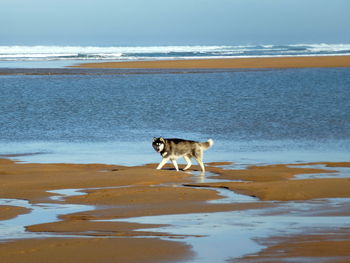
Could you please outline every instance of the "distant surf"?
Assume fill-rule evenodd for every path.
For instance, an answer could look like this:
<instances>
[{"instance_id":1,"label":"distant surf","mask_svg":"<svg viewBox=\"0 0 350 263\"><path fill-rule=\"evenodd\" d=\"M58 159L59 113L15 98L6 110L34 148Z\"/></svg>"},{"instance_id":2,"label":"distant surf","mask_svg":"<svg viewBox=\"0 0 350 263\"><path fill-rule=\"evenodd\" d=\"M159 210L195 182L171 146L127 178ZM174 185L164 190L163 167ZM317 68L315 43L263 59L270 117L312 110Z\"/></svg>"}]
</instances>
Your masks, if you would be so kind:
<instances>
[{"instance_id":1,"label":"distant surf","mask_svg":"<svg viewBox=\"0 0 350 263\"><path fill-rule=\"evenodd\" d=\"M226 46L155 46L133 47L122 47L74 46L0 46L0 62L4 63L9 62L15 62L56 61L110 61L108 60L119 61L152 60L195 59L218 58L253 57L295 56L311 56L334 55L350 55L350 44L291 44L289 45L248 45Z\"/></svg>"}]
</instances>

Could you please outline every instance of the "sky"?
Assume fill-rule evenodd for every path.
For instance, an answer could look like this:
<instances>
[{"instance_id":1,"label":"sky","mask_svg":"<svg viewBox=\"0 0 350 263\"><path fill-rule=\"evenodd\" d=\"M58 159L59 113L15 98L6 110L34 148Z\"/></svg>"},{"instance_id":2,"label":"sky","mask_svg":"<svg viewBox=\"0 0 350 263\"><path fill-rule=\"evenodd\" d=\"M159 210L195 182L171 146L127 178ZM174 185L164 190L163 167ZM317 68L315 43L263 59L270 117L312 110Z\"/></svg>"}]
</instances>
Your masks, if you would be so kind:
<instances>
[{"instance_id":1,"label":"sky","mask_svg":"<svg viewBox=\"0 0 350 263\"><path fill-rule=\"evenodd\" d=\"M262 44L335 43L350 43L350 0L174 0L0 0L0 45L83 45L116 46L179 45L229 45Z\"/></svg>"}]
</instances>

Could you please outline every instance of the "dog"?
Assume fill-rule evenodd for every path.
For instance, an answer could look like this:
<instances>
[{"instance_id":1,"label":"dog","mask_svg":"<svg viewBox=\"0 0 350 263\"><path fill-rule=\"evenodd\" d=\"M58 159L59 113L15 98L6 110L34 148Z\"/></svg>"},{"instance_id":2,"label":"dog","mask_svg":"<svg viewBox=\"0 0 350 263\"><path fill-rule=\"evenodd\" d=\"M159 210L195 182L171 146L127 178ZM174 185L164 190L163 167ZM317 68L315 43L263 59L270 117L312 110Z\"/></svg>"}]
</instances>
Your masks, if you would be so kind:
<instances>
[{"instance_id":1,"label":"dog","mask_svg":"<svg viewBox=\"0 0 350 263\"><path fill-rule=\"evenodd\" d=\"M176 159L183 157L187 163L184 169L184 171L190 168L192 164L191 159L192 157L197 161L200 166L203 174L205 172L205 168L203 162L203 152L211 147L215 143L211 138L206 142L200 142L175 138L170 139L166 139L162 137L157 137L159 138L154 137L152 144L153 148L162 156L162 160L158 165L157 169L161 169L170 159L173 164L176 170L179 171L178 165Z\"/></svg>"}]
</instances>

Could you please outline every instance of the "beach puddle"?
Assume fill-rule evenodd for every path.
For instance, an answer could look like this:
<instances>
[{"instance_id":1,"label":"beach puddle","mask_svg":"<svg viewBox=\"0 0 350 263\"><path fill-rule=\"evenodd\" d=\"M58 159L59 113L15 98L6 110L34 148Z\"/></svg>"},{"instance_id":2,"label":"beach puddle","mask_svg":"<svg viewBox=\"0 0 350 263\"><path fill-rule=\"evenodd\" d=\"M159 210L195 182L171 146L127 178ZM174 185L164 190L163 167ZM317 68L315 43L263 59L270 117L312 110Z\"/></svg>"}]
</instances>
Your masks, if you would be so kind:
<instances>
[{"instance_id":1,"label":"beach puddle","mask_svg":"<svg viewBox=\"0 0 350 263\"><path fill-rule=\"evenodd\" d=\"M319 164L315 165L294 165L289 167L296 168L317 169L322 169L328 171L329 171L329 173L309 174L297 174L293 180L314 179L329 178L350 178L350 167L328 167L324 164Z\"/></svg>"},{"instance_id":2,"label":"beach puddle","mask_svg":"<svg viewBox=\"0 0 350 263\"><path fill-rule=\"evenodd\" d=\"M187 262L196 263L202 263L223 262L261 251L264 247L255 240L277 236L305 234L316 234L323 230L331 233L341 228L350 227L350 216L346 215L342 216L338 213L345 207L350 207L350 198L334 198L332 199L319 199L307 201L289 202L268 202L274 205L267 208L253 209L225 212L199 213L152 216L147 216L121 219L95 220L99 222L129 222L133 223L163 225L157 228L137 229L139 231L155 232L154 237L159 237L159 233L168 233L161 238L165 240L173 240L177 237L181 237L181 241L190 245L197 256ZM26 226L59 221L58 216L96 209L94 206L56 203L46 203L32 204L25 200L9 199L0 199L0 205L17 206L31 209L30 213L17 216L16 218L0 221L0 242L15 239L51 237L67 237L68 235L49 233L38 233L26 231ZM249 196L238 194L225 188L200 187L215 191L223 198L207 202L218 204L243 203L266 203ZM50 199L59 202L68 197L86 195L85 191L92 190L117 188L133 186L122 186L120 187L111 187L51 190L47 192L54 194ZM224 181L215 178L216 174L208 172L202 177L199 172L191 172L194 181L199 180L204 183ZM350 168L336 168L342 176L347 176ZM191 187L178 184L173 187ZM75 236L69 234L70 238Z\"/></svg>"},{"instance_id":3,"label":"beach puddle","mask_svg":"<svg viewBox=\"0 0 350 263\"><path fill-rule=\"evenodd\" d=\"M50 233L43 233L26 231L26 226L55 222L59 221L58 216L93 210L97 207L90 205L71 204L51 203L44 203L32 204L26 200L16 199L0 199L0 205L23 207L29 209L30 213L19 215L14 218L6 220L0 220L0 242L8 240L29 238L58 237L67 237L67 235L62 235ZM64 199L69 197L86 195L85 191L103 189L112 189L126 187L131 187L129 186L119 186L117 187L85 188L75 189L67 189L49 190L48 193L52 193L56 195L50 197L50 200L57 201L64 201ZM69 235L69 237L74 237L74 235ZM80 235L76 237L81 237L84 235Z\"/></svg>"},{"instance_id":4,"label":"beach puddle","mask_svg":"<svg viewBox=\"0 0 350 263\"><path fill-rule=\"evenodd\" d=\"M332 202L336 205L340 205L343 201L349 203L350 199L344 199L342 200L321 200L308 203L284 203L277 207L254 210L246 210L230 212L207 213L174 215L151 216L113 220L108 221L131 222L145 224L164 224L164 227L152 229L146 229L149 231L170 233L168 235L182 235L185 233L191 237L185 237L184 241L192 246L196 254L195 258L188 261L193 263L198 262L204 263L219 262L225 262L230 259L242 257L244 255L258 252L265 247L254 241L256 239L282 235L293 235L305 233L316 233L323 229L331 232L343 227L350 227L350 216L310 216L310 213L315 212ZM287 210L292 210L297 207L302 209L293 213L287 213ZM274 214L280 210L286 212L282 214Z\"/></svg>"},{"instance_id":5,"label":"beach puddle","mask_svg":"<svg viewBox=\"0 0 350 263\"><path fill-rule=\"evenodd\" d=\"M242 203L257 202L258 200L257 198L246 195L240 194L223 187L199 187L197 188L215 191L223 198L208 201L208 203L218 204L229 203ZM220 175L212 172L207 172L203 176L200 171L191 171L187 173L189 173L193 175L192 180L196 183L207 183L230 182L245 182L242 180L231 180L219 179L215 178ZM197 186L193 186L183 185L186 187L190 187L194 188Z\"/></svg>"},{"instance_id":6,"label":"beach puddle","mask_svg":"<svg viewBox=\"0 0 350 263\"><path fill-rule=\"evenodd\" d=\"M64 189L52 190L46 191L50 193L56 194L55 196L51 196L50 199L56 201L64 201L65 198L77 196L82 196L87 194L86 191L93 190L112 189L116 189L134 187L131 185L125 185L127 186L122 186L102 187L96 187L84 188L68 189Z\"/></svg>"},{"instance_id":7,"label":"beach puddle","mask_svg":"<svg viewBox=\"0 0 350 263\"><path fill-rule=\"evenodd\" d=\"M61 235L54 234L48 233L37 233L26 231L26 226L59 221L58 216L62 215L91 210L93 210L94 206L85 205L67 204L45 203L32 204L25 200L13 199L0 199L0 205L16 206L25 208L30 209L30 213L19 215L12 219L0 221L0 242L8 240L30 238L55 237L60 237ZM60 200L60 198L65 197L72 192L69 188L68 191L62 190L57 191L62 195L56 196L51 197L52 200ZM63 192L67 195L62 196ZM49 192L55 192L54 190Z\"/></svg>"},{"instance_id":8,"label":"beach puddle","mask_svg":"<svg viewBox=\"0 0 350 263\"><path fill-rule=\"evenodd\" d=\"M153 185L157 186L188 187L193 188L204 189L214 191L216 191L221 198L220 199L210 200L206 202L214 204L242 203L257 202L258 200L257 198L246 195L239 194L226 188L222 187L199 187L190 185L182 184L163 184L159 185ZM206 172L204 176L200 171L188 171L185 173L191 174L193 182L198 183L206 183L229 182L245 182L242 180L233 180L217 179L218 174L211 172Z\"/></svg>"},{"instance_id":9,"label":"beach puddle","mask_svg":"<svg viewBox=\"0 0 350 263\"><path fill-rule=\"evenodd\" d=\"M26 200L14 199L0 199L0 205L15 206L26 208L30 210L30 213L19 215L17 217L7 220L0 221L0 241L3 241L15 239L34 238L47 237L65 237L65 235L61 235L49 233L38 233L26 231L26 226L55 222L59 221L58 217L61 215L76 213L95 209L95 206L71 204L51 203L44 203L32 204ZM88 190L111 189L129 187L133 186L119 186L117 187L82 188L78 189L66 189L50 190L46 192L55 194L49 198L51 200L60 202L69 197L86 195ZM256 200L251 197L237 194L227 189L221 188L206 188L215 191L223 198L217 200L207 201L210 203L220 203L243 202L252 202ZM212 179L205 179L206 182L217 181ZM178 187L186 187L179 184L171 186ZM211 177L216 174L210 173ZM195 178L200 175L194 174Z\"/></svg>"},{"instance_id":10,"label":"beach puddle","mask_svg":"<svg viewBox=\"0 0 350 263\"><path fill-rule=\"evenodd\" d=\"M238 194L235 192L225 188L215 188L205 187L201 187L201 189L215 190L223 198L219 199L213 200L208 201L208 203L216 204L220 204L239 203L247 203L258 202L258 200L257 198L246 195Z\"/></svg>"},{"instance_id":11,"label":"beach puddle","mask_svg":"<svg viewBox=\"0 0 350 263\"><path fill-rule=\"evenodd\" d=\"M232 180L219 179L215 178L220 175L219 174L212 172L205 172L205 175L204 175L199 171L187 171L185 172L192 175L192 179L194 183L208 183L227 182L244 182L244 180Z\"/></svg>"},{"instance_id":12,"label":"beach puddle","mask_svg":"<svg viewBox=\"0 0 350 263\"><path fill-rule=\"evenodd\" d=\"M50 198L51 200L58 201L62 201L66 198L69 197L86 195L86 193L82 191L86 190L88 189L62 189L58 190L51 190L46 192L56 194L58 195L52 196Z\"/></svg>"},{"instance_id":13,"label":"beach puddle","mask_svg":"<svg viewBox=\"0 0 350 263\"><path fill-rule=\"evenodd\" d=\"M122 219L98 220L100 222L128 222L144 224L155 224L164 226L151 229L144 229L145 231L159 233L168 233L169 235L161 238L165 240L174 240L174 236L182 236L181 241L191 245L196 256L187 262L198 263L224 262L228 260L261 251L264 247L255 241L256 239L305 233L313 234L322 230L331 232L337 229L350 226L350 216L325 216L321 214L340 210L345 205L349 205L350 199L346 198L335 198L331 199L314 200L306 202L275 202L275 206L270 208L256 209L226 212L182 214L174 215L148 216ZM25 200L1 199L0 205L20 206L33 210L28 214L24 214L10 220L0 221L0 241L15 239L51 237L65 237L67 236L48 233L32 233L25 230L25 226L58 221L57 216L94 209L93 206L65 204L31 204ZM226 189L213 189L219 192L224 198L212 202L226 203L239 202L256 202L255 198L242 196ZM58 200L70 196L82 195L85 189L63 189L49 192L60 194L51 199ZM143 231L142 228L136 231Z\"/></svg>"}]
</instances>

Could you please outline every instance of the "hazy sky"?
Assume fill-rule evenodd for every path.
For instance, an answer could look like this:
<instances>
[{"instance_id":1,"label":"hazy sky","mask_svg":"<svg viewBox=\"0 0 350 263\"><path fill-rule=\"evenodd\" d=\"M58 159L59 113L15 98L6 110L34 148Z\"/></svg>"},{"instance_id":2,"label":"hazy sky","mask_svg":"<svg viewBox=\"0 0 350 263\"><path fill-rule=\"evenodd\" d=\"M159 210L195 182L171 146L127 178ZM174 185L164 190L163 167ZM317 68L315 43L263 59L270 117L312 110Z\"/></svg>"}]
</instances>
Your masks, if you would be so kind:
<instances>
[{"instance_id":1,"label":"hazy sky","mask_svg":"<svg viewBox=\"0 0 350 263\"><path fill-rule=\"evenodd\" d=\"M0 0L0 45L102 45L106 46L117 45L185 45L222 44L226 45L249 44L325 43L350 43L350 0L172 0L21 0Z\"/></svg>"}]
</instances>

